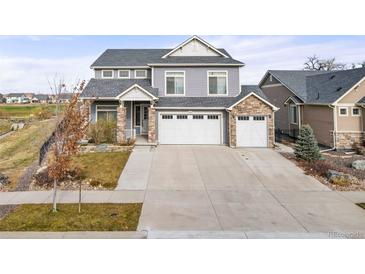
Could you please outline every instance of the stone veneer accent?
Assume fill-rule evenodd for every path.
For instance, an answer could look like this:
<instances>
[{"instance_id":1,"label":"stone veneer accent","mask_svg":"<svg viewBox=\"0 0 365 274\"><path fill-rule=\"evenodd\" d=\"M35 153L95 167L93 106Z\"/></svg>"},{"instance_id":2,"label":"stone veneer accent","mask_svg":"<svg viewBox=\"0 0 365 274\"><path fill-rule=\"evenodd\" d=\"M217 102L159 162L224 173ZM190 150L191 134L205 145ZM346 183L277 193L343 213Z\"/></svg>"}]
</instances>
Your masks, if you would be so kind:
<instances>
[{"instance_id":1,"label":"stone veneer accent","mask_svg":"<svg viewBox=\"0 0 365 274\"><path fill-rule=\"evenodd\" d=\"M236 117L242 115L263 115L267 116L268 130L268 147L274 147L275 132L274 129L274 112L271 106L268 105L256 97L252 95L234 107L229 113L229 122L228 120L229 128L229 146L234 147L236 146Z\"/></svg>"},{"instance_id":2,"label":"stone veneer accent","mask_svg":"<svg viewBox=\"0 0 365 274\"><path fill-rule=\"evenodd\" d=\"M337 132L335 133L336 139L336 148L341 149L352 149L354 144L362 145L364 141L364 132Z\"/></svg>"},{"instance_id":3,"label":"stone veneer accent","mask_svg":"<svg viewBox=\"0 0 365 274\"><path fill-rule=\"evenodd\" d=\"M126 109L124 105L122 104L117 107L117 143L121 144L125 142L126 140L125 136L126 118Z\"/></svg>"},{"instance_id":4,"label":"stone veneer accent","mask_svg":"<svg viewBox=\"0 0 365 274\"><path fill-rule=\"evenodd\" d=\"M151 105L148 109L148 143L155 143L156 141L156 109L152 106Z\"/></svg>"}]
</instances>

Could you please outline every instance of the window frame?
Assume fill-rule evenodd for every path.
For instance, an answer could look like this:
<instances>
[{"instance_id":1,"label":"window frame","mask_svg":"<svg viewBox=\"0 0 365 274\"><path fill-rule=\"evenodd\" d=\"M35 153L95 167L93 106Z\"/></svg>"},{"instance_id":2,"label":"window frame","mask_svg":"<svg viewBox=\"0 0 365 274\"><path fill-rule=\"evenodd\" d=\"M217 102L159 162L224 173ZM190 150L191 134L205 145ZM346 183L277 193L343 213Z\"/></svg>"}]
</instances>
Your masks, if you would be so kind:
<instances>
[{"instance_id":1,"label":"window frame","mask_svg":"<svg viewBox=\"0 0 365 274\"><path fill-rule=\"evenodd\" d=\"M114 107L117 109L113 110L100 110L102 111L113 112L117 112L118 105L96 105L95 112L95 122L99 121L98 120L98 114L99 108L108 107Z\"/></svg>"},{"instance_id":2,"label":"window frame","mask_svg":"<svg viewBox=\"0 0 365 274\"><path fill-rule=\"evenodd\" d=\"M120 70L118 70L118 78L121 79L130 79L130 70L124 69ZM120 74L121 71L127 71L128 72L128 76L126 77L121 77Z\"/></svg>"},{"instance_id":3,"label":"window frame","mask_svg":"<svg viewBox=\"0 0 365 274\"><path fill-rule=\"evenodd\" d=\"M186 92L186 82L185 71L180 71L182 70L177 71L173 70L175 71L168 70L170 71L165 71L165 96L185 96ZM181 94L175 94L177 93L172 94L168 94L167 91L167 77L172 77L167 75L169 73L183 73L183 75L178 77L183 77L183 93Z\"/></svg>"},{"instance_id":4,"label":"window frame","mask_svg":"<svg viewBox=\"0 0 365 274\"><path fill-rule=\"evenodd\" d=\"M148 75L147 70L145 69L138 69L134 70L134 78L137 79L146 79ZM143 77L137 77L137 72L139 72L140 71L144 71L145 72L145 76Z\"/></svg>"},{"instance_id":5,"label":"window frame","mask_svg":"<svg viewBox=\"0 0 365 274\"><path fill-rule=\"evenodd\" d=\"M360 107L352 107L351 110L351 116L356 117L360 117L361 115L361 111ZM358 109L359 110L359 114L356 114L356 116L353 112L354 109Z\"/></svg>"},{"instance_id":6,"label":"window frame","mask_svg":"<svg viewBox=\"0 0 365 274\"><path fill-rule=\"evenodd\" d=\"M348 115L348 107L339 107L339 112L338 112L340 117L347 117ZM341 109L345 109L346 110L346 114L341 114Z\"/></svg>"},{"instance_id":7,"label":"window frame","mask_svg":"<svg viewBox=\"0 0 365 274\"><path fill-rule=\"evenodd\" d=\"M298 125L298 109L299 109L297 105L295 104L291 104L289 105L290 113L290 124ZM293 113L292 109L295 108L296 110L296 120L294 123L293 119L294 121L293 117L294 119L293 114Z\"/></svg>"},{"instance_id":8,"label":"window frame","mask_svg":"<svg viewBox=\"0 0 365 274\"><path fill-rule=\"evenodd\" d=\"M228 83L228 71L226 70L208 70L207 73L207 95L210 96L228 96L229 92ZM210 76L209 73L225 73L226 85L226 94L210 94L209 89L209 78L212 77L217 77L215 76Z\"/></svg>"},{"instance_id":9,"label":"window frame","mask_svg":"<svg viewBox=\"0 0 365 274\"><path fill-rule=\"evenodd\" d=\"M110 69L105 69L107 70L101 70L101 75L102 79L113 79L114 77L114 70ZM104 74L105 71L111 71L112 72L112 76L110 77L105 77Z\"/></svg>"}]
</instances>

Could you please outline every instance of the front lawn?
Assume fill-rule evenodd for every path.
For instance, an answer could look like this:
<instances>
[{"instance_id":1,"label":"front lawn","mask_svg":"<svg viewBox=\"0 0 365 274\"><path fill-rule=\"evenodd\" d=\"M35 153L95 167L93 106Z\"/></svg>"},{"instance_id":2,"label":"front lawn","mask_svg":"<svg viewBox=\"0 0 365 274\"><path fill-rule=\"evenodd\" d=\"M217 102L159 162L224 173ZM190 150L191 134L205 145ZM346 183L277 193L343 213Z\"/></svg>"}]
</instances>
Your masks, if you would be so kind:
<instances>
[{"instance_id":1,"label":"front lawn","mask_svg":"<svg viewBox=\"0 0 365 274\"><path fill-rule=\"evenodd\" d=\"M42 108L46 108L50 110L54 115L56 110L56 105L54 104L30 104L26 105L22 104L7 104L5 105L0 105L0 116L7 117L11 117L16 118L14 117L28 118L31 116L36 115Z\"/></svg>"},{"instance_id":2,"label":"front lawn","mask_svg":"<svg viewBox=\"0 0 365 274\"><path fill-rule=\"evenodd\" d=\"M5 119L0 119L0 134L10 131L11 127L11 122L9 120Z\"/></svg>"},{"instance_id":3,"label":"front lawn","mask_svg":"<svg viewBox=\"0 0 365 274\"><path fill-rule=\"evenodd\" d=\"M123 152L100 152L80 154L76 156L74 156L72 160L71 169L75 169L79 178L83 179L87 179L90 181L90 185L95 186L101 185L100 186L106 189L114 189L117 185L118 180L121 173L129 157L130 153L131 152L127 151Z\"/></svg>"},{"instance_id":4,"label":"front lawn","mask_svg":"<svg viewBox=\"0 0 365 274\"><path fill-rule=\"evenodd\" d=\"M15 210L0 221L0 231L136 231L142 206L142 203L131 203L129 204L82 204L82 212L78 214L78 204L58 204L58 213L52 213L52 204L25 204L18 207Z\"/></svg>"}]
</instances>

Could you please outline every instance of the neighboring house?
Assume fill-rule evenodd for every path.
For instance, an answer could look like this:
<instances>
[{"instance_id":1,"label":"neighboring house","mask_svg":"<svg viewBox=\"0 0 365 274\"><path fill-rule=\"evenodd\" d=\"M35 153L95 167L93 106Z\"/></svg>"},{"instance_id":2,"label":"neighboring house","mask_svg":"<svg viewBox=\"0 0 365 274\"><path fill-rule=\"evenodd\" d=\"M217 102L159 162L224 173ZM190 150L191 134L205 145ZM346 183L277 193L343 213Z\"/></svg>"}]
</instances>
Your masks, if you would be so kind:
<instances>
[{"instance_id":1,"label":"neighboring house","mask_svg":"<svg viewBox=\"0 0 365 274\"><path fill-rule=\"evenodd\" d=\"M319 143L328 147L341 148L350 148L356 143L363 144L364 140L364 118L365 86L365 68L354 69L339 71L297 71L269 70L262 79L259 85L271 103L280 108L275 117L275 128L291 136L296 137L300 127L304 124L309 124L313 129Z\"/></svg>"},{"instance_id":2,"label":"neighboring house","mask_svg":"<svg viewBox=\"0 0 365 274\"><path fill-rule=\"evenodd\" d=\"M216 48L197 36L193 36L173 49L107 49L91 66L96 76L88 82L80 97L89 109L92 122L102 119L115 119L117 123L117 141L122 143L129 138L144 136L149 143L170 144L227 144L231 146L274 147L274 112L278 109L266 100L263 94L257 86L240 86L239 70L245 64L234 59L223 49Z\"/></svg>"},{"instance_id":3,"label":"neighboring house","mask_svg":"<svg viewBox=\"0 0 365 274\"><path fill-rule=\"evenodd\" d=\"M9 93L6 97L6 103L10 104L13 103L17 103L21 104L30 103L31 101L29 97L24 93Z\"/></svg>"},{"instance_id":4,"label":"neighboring house","mask_svg":"<svg viewBox=\"0 0 365 274\"><path fill-rule=\"evenodd\" d=\"M32 100L33 103L38 103L45 104L50 102L50 100L51 100L49 95L45 94L38 94L34 95L34 96Z\"/></svg>"},{"instance_id":5,"label":"neighboring house","mask_svg":"<svg viewBox=\"0 0 365 274\"><path fill-rule=\"evenodd\" d=\"M5 103L6 101L6 99L4 95L0 93L0 103Z\"/></svg>"},{"instance_id":6,"label":"neighboring house","mask_svg":"<svg viewBox=\"0 0 365 274\"><path fill-rule=\"evenodd\" d=\"M59 94L58 96L56 96L59 103L69 103L73 95L73 93L63 93Z\"/></svg>"}]
</instances>

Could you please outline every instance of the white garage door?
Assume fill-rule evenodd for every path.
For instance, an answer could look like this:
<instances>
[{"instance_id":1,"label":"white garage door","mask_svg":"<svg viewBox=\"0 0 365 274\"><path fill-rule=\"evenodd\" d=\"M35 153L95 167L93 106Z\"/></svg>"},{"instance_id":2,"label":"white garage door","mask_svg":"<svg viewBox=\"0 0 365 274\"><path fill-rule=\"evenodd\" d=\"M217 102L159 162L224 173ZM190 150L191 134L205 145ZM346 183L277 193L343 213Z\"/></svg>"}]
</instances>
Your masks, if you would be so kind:
<instances>
[{"instance_id":1,"label":"white garage door","mask_svg":"<svg viewBox=\"0 0 365 274\"><path fill-rule=\"evenodd\" d=\"M160 144L221 144L221 121L222 119L221 114L200 114L159 114L158 129L158 139Z\"/></svg>"},{"instance_id":2,"label":"white garage door","mask_svg":"<svg viewBox=\"0 0 365 274\"><path fill-rule=\"evenodd\" d=\"M268 137L267 132L267 116L238 116L236 119L236 125L237 147L267 147L267 141Z\"/></svg>"}]
</instances>

